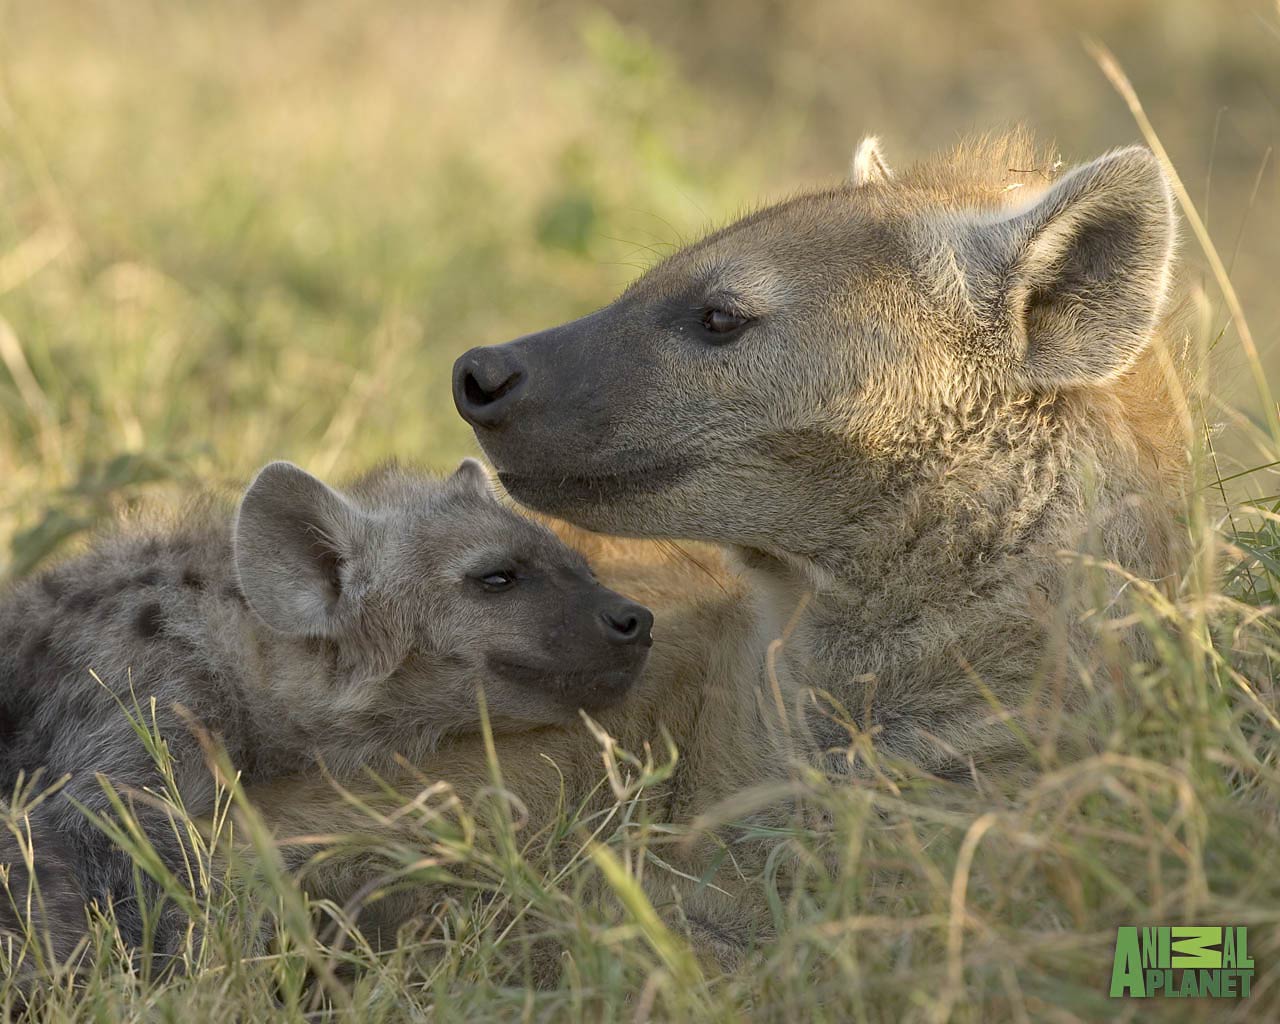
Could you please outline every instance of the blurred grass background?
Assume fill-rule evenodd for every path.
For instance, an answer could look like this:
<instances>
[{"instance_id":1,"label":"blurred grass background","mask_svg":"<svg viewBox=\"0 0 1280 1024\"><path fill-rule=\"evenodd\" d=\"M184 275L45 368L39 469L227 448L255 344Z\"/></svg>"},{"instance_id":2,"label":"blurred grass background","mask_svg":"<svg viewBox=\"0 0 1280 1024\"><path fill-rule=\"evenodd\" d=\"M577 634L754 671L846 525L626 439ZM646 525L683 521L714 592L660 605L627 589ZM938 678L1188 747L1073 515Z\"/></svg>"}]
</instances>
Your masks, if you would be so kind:
<instances>
[{"instance_id":1,"label":"blurred grass background","mask_svg":"<svg viewBox=\"0 0 1280 1024\"><path fill-rule=\"evenodd\" d=\"M881 133L890 161L903 165L969 133L1025 122L1077 161L1140 138L1128 112L1082 45L1082 36L1104 42L1125 66L1233 274L1269 371L1280 369L1280 169L1280 8L1271 0L1063 0L1059 3L640 0L435 3L271 0L0 0L0 576L24 573L106 517L143 498L237 483L268 458L287 457L336 476L392 455L444 468L474 447L448 396L454 356L600 306L669 247L764 200L838 179L859 136ZM636 922L594 914L583 898L600 880L585 852L562 872L549 853L575 826L558 821L551 837L478 837L464 849L423 812L418 836L384 855L434 884L438 865L468 864L485 882L478 894L445 901L428 947L443 959L425 971L413 943L386 957L325 949L287 877L241 906L231 888L202 896L208 936L186 977L158 985L117 949L81 986L59 983L43 1020L306 1019L308 973L326 956L355 968L346 1019L1023 1021L1276 1019L1280 998L1280 831L1273 609L1280 579L1280 506L1275 471L1280 452L1253 424L1260 411L1234 332L1210 284L1195 305L1197 338L1219 339L1205 420L1224 424L1200 479L1236 475L1229 522L1193 503L1189 529L1202 554L1171 605L1150 595L1135 612L1158 644L1154 664L1114 666L1141 698L1134 714L1096 723L1106 753L1044 776L1018 795L812 786L836 828L789 839L803 881L775 910L779 935L742 973L701 983L692 951L651 949ZM1182 920L1248 924L1259 967L1252 1000L1144 1003L1105 998L1116 924ZM527 916L567 954L556 990L531 992L523 948L502 923L505 911ZM591 834L635 866L653 839L622 800ZM277 954L244 959L243 935L280 900L286 929ZM1184 244L1192 290L1206 277L1198 248ZM0 1016L15 1006L11 979L0 979Z\"/></svg>"},{"instance_id":2,"label":"blurred grass background","mask_svg":"<svg viewBox=\"0 0 1280 1024\"><path fill-rule=\"evenodd\" d=\"M1275 4L1243 0L1069 0L1055 3L833 2L635 0L441 3L151 0L2 0L0 7L0 546L0 566L21 573L98 519L164 482L237 482L268 458L291 457L322 473L343 473L392 455L443 467L473 447L449 400L449 364L466 347L510 338L597 307L668 248L762 200L839 177L860 134L881 133L891 161L906 163L964 135L1026 121L1076 161L1139 138L1129 116L1081 44L1082 34L1110 45L1130 74L1232 268L1269 366L1277 363L1280 167L1270 151L1280 133L1280 20ZM1219 368L1215 393L1248 406L1247 376L1229 355ZM1256 462L1246 431L1223 446Z\"/></svg>"}]
</instances>

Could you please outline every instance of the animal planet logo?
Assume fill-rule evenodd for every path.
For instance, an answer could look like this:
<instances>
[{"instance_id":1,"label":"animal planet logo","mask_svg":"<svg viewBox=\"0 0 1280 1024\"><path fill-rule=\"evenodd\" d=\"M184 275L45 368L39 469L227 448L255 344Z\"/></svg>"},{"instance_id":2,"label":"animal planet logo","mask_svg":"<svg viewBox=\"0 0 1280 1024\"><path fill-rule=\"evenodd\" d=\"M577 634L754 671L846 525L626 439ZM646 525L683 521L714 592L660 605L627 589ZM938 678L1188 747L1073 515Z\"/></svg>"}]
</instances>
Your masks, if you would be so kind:
<instances>
[{"instance_id":1,"label":"animal planet logo","mask_svg":"<svg viewBox=\"0 0 1280 1024\"><path fill-rule=\"evenodd\" d=\"M1121 926L1117 931L1110 991L1110 997L1197 997L1244 998L1249 996L1255 961L1248 955L1247 928L1236 926L1175 926L1143 927Z\"/></svg>"}]
</instances>

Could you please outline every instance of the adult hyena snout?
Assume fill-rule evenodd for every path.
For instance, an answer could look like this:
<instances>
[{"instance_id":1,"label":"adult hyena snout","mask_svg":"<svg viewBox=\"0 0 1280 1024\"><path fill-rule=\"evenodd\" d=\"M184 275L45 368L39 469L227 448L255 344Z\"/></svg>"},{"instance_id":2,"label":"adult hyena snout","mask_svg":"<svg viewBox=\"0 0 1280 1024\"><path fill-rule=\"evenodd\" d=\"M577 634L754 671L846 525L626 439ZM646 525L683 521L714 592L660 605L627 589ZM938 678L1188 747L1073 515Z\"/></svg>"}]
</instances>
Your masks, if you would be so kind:
<instances>
[{"instance_id":1,"label":"adult hyena snout","mask_svg":"<svg viewBox=\"0 0 1280 1024\"><path fill-rule=\"evenodd\" d=\"M453 373L453 393L456 407L461 416L475 428L492 429L508 423L528 384L529 373L518 356L509 346L474 347L455 362Z\"/></svg>"},{"instance_id":2,"label":"adult hyena snout","mask_svg":"<svg viewBox=\"0 0 1280 1024\"><path fill-rule=\"evenodd\" d=\"M673 389L649 343L649 313L614 305L584 317L498 345L474 348L463 355L454 364L453 394L458 413L469 423L507 493L526 506L607 533L612 520L591 515L592 510L627 505L619 491L660 491L670 486L683 467L663 443L664 431L674 431L663 397Z\"/></svg>"}]
</instances>

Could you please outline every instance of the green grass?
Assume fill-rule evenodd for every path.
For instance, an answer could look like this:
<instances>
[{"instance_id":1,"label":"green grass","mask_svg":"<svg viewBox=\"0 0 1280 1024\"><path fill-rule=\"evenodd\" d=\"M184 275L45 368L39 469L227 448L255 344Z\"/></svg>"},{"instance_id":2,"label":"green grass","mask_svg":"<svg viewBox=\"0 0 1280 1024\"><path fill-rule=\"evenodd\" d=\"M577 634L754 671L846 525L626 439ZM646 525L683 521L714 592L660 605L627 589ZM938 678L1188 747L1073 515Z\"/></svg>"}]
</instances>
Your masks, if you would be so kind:
<instances>
[{"instance_id":1,"label":"green grass","mask_svg":"<svg viewBox=\"0 0 1280 1024\"><path fill-rule=\"evenodd\" d=\"M1138 1012L1106 998L1114 930L1121 923L1227 922L1248 925L1258 972L1246 1005L1165 1004L1169 1019L1266 1019L1275 1012L1280 888L1271 862L1280 835L1273 704L1246 691L1258 687L1268 699L1272 629L1244 628L1245 610L1188 595L1179 609L1156 599L1136 606L1164 647L1153 665L1131 667L1141 703L1125 716L1095 723L1106 752L1090 759L1045 769L1027 788L1011 793L905 784L855 789L805 777L798 792L832 822L824 831L797 826L768 835L732 825L723 830L732 851L770 851L752 888L776 933L741 972L716 976L668 923L672 907L650 903L636 883L641 864L654 892L676 836L647 822L643 794L664 780L669 762L622 758L616 801L593 815L568 816L541 830L520 829L506 802L459 808L446 791L411 811L392 841L372 807L362 849L401 883L436 886L441 902L395 951L376 953L348 926L344 908L308 902L282 868L268 833L234 787L221 800L212 831L258 851L253 870L222 867L168 792L177 825L192 836L190 868L184 878L168 875L136 832L119 830L116 837L196 922L181 977L150 977L114 945L107 920L94 933L95 963L74 981L49 968L39 1020L296 1018L307 1012L352 1019L445 1019L628 1020L652 1010L654 1019L1091 1020ZM148 731L146 709L131 712L162 767L166 754ZM277 941L262 947L258 929L267 918L277 923ZM0 980L0 999L16 999L15 984ZM1255 570L1258 584L1270 588L1275 578Z\"/></svg>"},{"instance_id":2,"label":"green grass","mask_svg":"<svg viewBox=\"0 0 1280 1024\"><path fill-rule=\"evenodd\" d=\"M1035 15L1009 5L826 5L774 22L763 4L733 19L697 5L548 5L540 18L494 2L424 11L410 4L0 3L0 573L13 578L77 546L97 524L136 505L239 482L268 458L287 457L336 476L392 455L444 468L473 447L448 398L448 368L458 352L572 317L602 303L656 255L762 196L835 177L859 131L882 130L891 151L926 152L972 126L1026 118L1083 158L1138 134L1075 37L1080 30L1108 42L1133 74L1196 200L1211 199L1209 225L1248 307L1268 370L1276 322L1275 162L1265 163L1267 75L1280 51L1274 11L1239 17L1187 0L1146 7L1084 0ZM1186 522L1198 554L1172 603L1135 585L1135 615L1158 642L1152 665L1116 665L1141 700L1133 711L1091 723L1105 753L1080 763L1049 766L1015 793L915 785L855 789L802 778L803 797L834 825L764 836L728 825L729 850L758 875L749 885L774 933L741 971L721 976L699 959L676 927L678 908L648 903L635 878L661 878L677 836L648 822L645 794L663 784L668 758L629 760L614 804L540 829L518 828L505 802L459 808L443 792L390 841L372 811L367 850L407 883L435 885L442 896L420 931L382 954L342 927L344 907L311 905L234 785L225 792L212 832L257 849L253 870L224 865L175 805L193 855L184 877L169 877L135 834L118 837L196 921L184 973L163 977L141 971L98 925L94 966L75 980L47 967L39 1020L405 1019L931 1021L1274 1018L1280 1014L1280 771L1276 757L1274 608L1280 576L1280 451L1241 371L1237 336L1189 246L1199 331L1218 368L1200 417L1196 494ZM1247 924L1258 971L1247 1003L1137 1005L1106 998L1116 925L1184 921ZM21 1015L18 982L0 976L0 1005ZM1017 62L1008 82L991 79L991 52ZM10 800L3 823L18 830L30 791Z\"/></svg>"}]
</instances>

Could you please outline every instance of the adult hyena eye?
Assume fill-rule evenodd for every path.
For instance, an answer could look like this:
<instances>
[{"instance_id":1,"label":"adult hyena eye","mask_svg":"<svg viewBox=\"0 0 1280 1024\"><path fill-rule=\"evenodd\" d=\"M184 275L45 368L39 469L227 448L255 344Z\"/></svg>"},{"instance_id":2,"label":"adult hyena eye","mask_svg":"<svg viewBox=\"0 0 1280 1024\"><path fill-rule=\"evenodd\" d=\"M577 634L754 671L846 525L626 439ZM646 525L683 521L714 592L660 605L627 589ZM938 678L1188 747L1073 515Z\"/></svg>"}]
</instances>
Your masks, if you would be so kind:
<instances>
[{"instance_id":1,"label":"adult hyena eye","mask_svg":"<svg viewBox=\"0 0 1280 1024\"><path fill-rule=\"evenodd\" d=\"M711 307L704 310L702 317L702 326L709 333L718 337L712 340L716 343L721 343L731 340L734 335L749 322L748 318L721 308Z\"/></svg>"}]
</instances>

